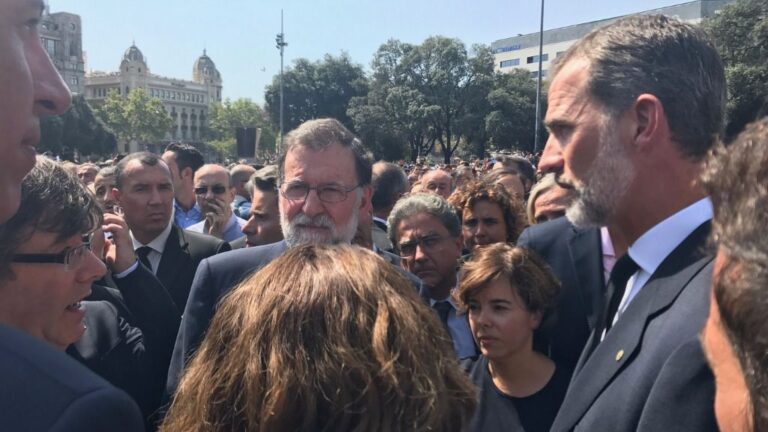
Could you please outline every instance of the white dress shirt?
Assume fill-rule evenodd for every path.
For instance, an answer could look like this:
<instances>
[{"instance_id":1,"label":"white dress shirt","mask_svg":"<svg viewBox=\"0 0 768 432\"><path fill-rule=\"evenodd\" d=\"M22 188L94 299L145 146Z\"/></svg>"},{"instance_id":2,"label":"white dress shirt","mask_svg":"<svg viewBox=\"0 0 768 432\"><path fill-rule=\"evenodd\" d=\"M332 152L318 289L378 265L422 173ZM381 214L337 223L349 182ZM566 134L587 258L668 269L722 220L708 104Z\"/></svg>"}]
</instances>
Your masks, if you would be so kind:
<instances>
[{"instance_id":1,"label":"white dress shirt","mask_svg":"<svg viewBox=\"0 0 768 432\"><path fill-rule=\"evenodd\" d=\"M660 265L694 230L707 221L712 219L713 215L712 204L710 198L703 198L662 221L647 231L641 236L629 247L628 252L630 256L639 266L639 270L630 277L622 299L613 322L615 323L639 292L643 288Z\"/></svg>"},{"instance_id":2,"label":"white dress shirt","mask_svg":"<svg viewBox=\"0 0 768 432\"><path fill-rule=\"evenodd\" d=\"M152 272L156 275L167 240L173 227L173 223L169 223L167 227L154 239L146 245L141 243L131 234L134 250L147 245L151 250L147 256L147 258L152 267Z\"/></svg>"}]
</instances>

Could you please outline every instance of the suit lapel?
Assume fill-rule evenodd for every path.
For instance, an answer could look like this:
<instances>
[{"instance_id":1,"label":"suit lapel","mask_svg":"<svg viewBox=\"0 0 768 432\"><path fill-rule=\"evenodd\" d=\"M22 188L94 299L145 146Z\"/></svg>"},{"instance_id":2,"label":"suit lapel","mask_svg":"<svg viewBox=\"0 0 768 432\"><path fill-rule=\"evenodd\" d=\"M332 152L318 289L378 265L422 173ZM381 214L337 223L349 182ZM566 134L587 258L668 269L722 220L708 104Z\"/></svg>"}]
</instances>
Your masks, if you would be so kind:
<instances>
[{"instance_id":1,"label":"suit lapel","mask_svg":"<svg viewBox=\"0 0 768 432\"><path fill-rule=\"evenodd\" d=\"M605 285L603 273L601 240L599 228L576 229L575 227L568 242L569 249L574 267L574 271L578 279L582 301L590 330L595 327L598 308L603 304L604 287Z\"/></svg>"},{"instance_id":2,"label":"suit lapel","mask_svg":"<svg viewBox=\"0 0 768 432\"><path fill-rule=\"evenodd\" d=\"M590 356L587 348L583 353L568 391L579 393L566 398L570 403L567 410L560 410L567 417L564 424L575 425L601 393L625 367L636 358L647 325L660 311L669 307L698 272L711 261L711 257L705 255L703 249L711 223L707 222L699 227L680 244L662 263L646 284L632 301L602 342L598 344ZM599 336L593 328L587 347Z\"/></svg>"},{"instance_id":3,"label":"suit lapel","mask_svg":"<svg viewBox=\"0 0 768 432\"><path fill-rule=\"evenodd\" d=\"M175 290L175 282L181 271L190 268L185 262L189 260L188 247L187 243L183 234L179 232L180 228L174 225L167 240L156 275L166 289L170 292Z\"/></svg>"}]
</instances>

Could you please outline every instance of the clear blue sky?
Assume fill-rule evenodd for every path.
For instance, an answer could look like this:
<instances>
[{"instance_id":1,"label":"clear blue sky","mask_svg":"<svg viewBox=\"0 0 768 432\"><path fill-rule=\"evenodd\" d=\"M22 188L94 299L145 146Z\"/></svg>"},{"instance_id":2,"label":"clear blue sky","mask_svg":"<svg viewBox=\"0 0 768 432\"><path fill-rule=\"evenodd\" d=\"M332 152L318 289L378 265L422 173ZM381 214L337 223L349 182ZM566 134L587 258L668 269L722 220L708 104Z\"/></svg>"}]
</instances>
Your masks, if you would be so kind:
<instances>
[{"instance_id":1,"label":"clear blue sky","mask_svg":"<svg viewBox=\"0 0 768 432\"><path fill-rule=\"evenodd\" d=\"M286 40L289 44L285 53L286 67L296 58L320 59L327 53L338 55L343 51L347 51L353 60L368 69L373 54L381 44L392 38L411 43L420 43L432 34L459 38L469 46L475 43L489 44L497 39L539 31L540 2L535 0L249 0L136 0L126 1L96 0L48 0L52 12L64 11L79 14L83 23L83 47L87 55L88 70L116 71L124 52L134 40L145 56L152 73L182 79L191 79L193 64L205 47L221 73L224 81L224 97L235 99L244 96L262 104L264 88L280 70L279 52L275 47L275 36L280 30L280 9L284 10ZM545 0L545 29L581 23L681 3L685 0Z\"/></svg>"}]
</instances>

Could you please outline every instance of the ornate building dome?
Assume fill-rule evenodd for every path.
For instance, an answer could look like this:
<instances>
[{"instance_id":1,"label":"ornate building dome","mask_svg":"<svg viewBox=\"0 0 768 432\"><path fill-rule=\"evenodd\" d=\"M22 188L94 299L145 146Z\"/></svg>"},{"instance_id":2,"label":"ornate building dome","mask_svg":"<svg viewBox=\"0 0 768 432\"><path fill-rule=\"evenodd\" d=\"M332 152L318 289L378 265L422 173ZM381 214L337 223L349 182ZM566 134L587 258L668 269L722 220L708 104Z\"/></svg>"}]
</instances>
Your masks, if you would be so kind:
<instances>
[{"instance_id":1,"label":"ornate building dome","mask_svg":"<svg viewBox=\"0 0 768 432\"><path fill-rule=\"evenodd\" d=\"M134 44L125 51L123 58L124 61L130 61L128 62L136 61L140 61L146 63L146 62L142 53L134 43Z\"/></svg>"},{"instance_id":2,"label":"ornate building dome","mask_svg":"<svg viewBox=\"0 0 768 432\"><path fill-rule=\"evenodd\" d=\"M193 68L193 77L195 81L202 82L208 80L221 81L221 76L214 63L211 58L207 56L206 50L204 50L202 55L195 61Z\"/></svg>"}]
</instances>

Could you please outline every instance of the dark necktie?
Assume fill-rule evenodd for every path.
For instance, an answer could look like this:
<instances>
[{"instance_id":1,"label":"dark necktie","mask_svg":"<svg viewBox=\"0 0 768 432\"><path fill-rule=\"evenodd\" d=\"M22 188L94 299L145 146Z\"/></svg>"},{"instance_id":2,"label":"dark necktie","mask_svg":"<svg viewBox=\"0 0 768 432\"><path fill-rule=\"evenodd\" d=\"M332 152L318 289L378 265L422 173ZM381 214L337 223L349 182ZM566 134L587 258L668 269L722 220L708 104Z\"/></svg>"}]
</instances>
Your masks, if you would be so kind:
<instances>
[{"instance_id":1,"label":"dark necktie","mask_svg":"<svg viewBox=\"0 0 768 432\"><path fill-rule=\"evenodd\" d=\"M137 255L140 262L147 268L151 271L153 271L152 266L148 258L149 253L154 249L148 246L143 246L136 249Z\"/></svg>"},{"instance_id":2,"label":"dark necktie","mask_svg":"<svg viewBox=\"0 0 768 432\"><path fill-rule=\"evenodd\" d=\"M603 327L606 331L610 330L622 299L626 290L627 283L632 275L638 271L639 267L635 261L626 252L616 263L611 273L609 285L607 290L608 300L607 310Z\"/></svg>"},{"instance_id":3,"label":"dark necktie","mask_svg":"<svg viewBox=\"0 0 768 432\"><path fill-rule=\"evenodd\" d=\"M441 321L446 329L450 336L450 331L448 325L448 320L449 314L453 307L448 301L440 301L435 303L433 307L436 311Z\"/></svg>"}]
</instances>

